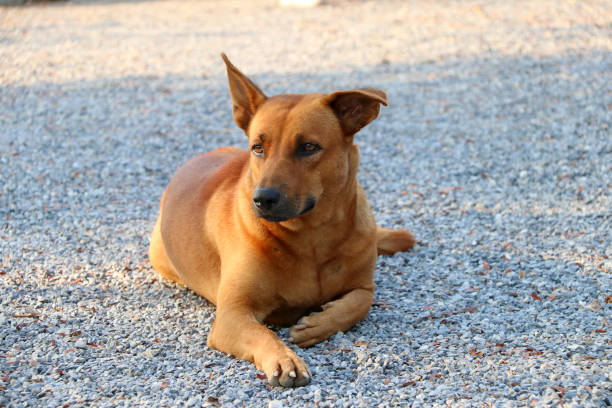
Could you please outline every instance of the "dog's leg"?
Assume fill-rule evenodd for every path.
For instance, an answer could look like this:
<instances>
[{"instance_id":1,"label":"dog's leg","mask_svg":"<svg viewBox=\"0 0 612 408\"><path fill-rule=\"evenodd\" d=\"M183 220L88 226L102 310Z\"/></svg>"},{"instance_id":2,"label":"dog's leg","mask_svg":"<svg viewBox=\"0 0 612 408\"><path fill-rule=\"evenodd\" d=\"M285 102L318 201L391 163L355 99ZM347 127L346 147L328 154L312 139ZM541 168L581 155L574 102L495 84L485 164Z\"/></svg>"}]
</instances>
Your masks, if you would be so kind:
<instances>
[{"instance_id":1,"label":"dog's leg","mask_svg":"<svg viewBox=\"0 0 612 408\"><path fill-rule=\"evenodd\" d=\"M166 278L179 284L184 286L184 284L177 274L166 253L161 235L161 231L160 227L161 223L161 212L151 235L149 251L149 258L152 265L157 272Z\"/></svg>"},{"instance_id":2,"label":"dog's leg","mask_svg":"<svg viewBox=\"0 0 612 408\"><path fill-rule=\"evenodd\" d=\"M310 382L311 374L304 361L285 345L281 339L260 323L252 311L245 307L239 306L234 302L229 302L224 305L219 303L217 310L217 315L211 331L208 337L208 346L233 355L238 358L252 362L267 375L268 381L271 385L287 387L302 386Z\"/></svg>"},{"instance_id":3,"label":"dog's leg","mask_svg":"<svg viewBox=\"0 0 612 408\"><path fill-rule=\"evenodd\" d=\"M308 347L323 341L339 331L346 331L366 316L369 310L373 296L373 288L371 289L356 289L346 294L337 300L327 303L322 306L323 311L309 316L305 316L300 319L297 324L292 327L289 334L291 341L301 347Z\"/></svg>"}]
</instances>

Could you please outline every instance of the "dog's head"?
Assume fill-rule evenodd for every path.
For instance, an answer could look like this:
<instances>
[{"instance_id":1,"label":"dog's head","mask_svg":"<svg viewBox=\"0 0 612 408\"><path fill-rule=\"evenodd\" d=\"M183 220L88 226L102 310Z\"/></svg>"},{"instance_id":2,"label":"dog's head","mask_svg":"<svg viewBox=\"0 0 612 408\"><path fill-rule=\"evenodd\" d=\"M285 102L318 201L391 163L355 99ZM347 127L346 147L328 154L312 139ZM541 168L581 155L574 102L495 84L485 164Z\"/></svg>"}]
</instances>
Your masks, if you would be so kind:
<instances>
[{"instance_id":1,"label":"dog's head","mask_svg":"<svg viewBox=\"0 0 612 408\"><path fill-rule=\"evenodd\" d=\"M268 97L250 80L244 75L222 54L227 67L229 85L233 106L233 116L238 125L248 135L251 154L249 167L252 192L252 206L257 216L273 222L284 221L304 215L313 210L324 196L333 197L344 189L355 175L358 162L357 148L353 144L353 135L377 117L381 104L387 105L386 94L382 91L370 88L335 92L330 94L281 95Z\"/></svg>"}]
</instances>

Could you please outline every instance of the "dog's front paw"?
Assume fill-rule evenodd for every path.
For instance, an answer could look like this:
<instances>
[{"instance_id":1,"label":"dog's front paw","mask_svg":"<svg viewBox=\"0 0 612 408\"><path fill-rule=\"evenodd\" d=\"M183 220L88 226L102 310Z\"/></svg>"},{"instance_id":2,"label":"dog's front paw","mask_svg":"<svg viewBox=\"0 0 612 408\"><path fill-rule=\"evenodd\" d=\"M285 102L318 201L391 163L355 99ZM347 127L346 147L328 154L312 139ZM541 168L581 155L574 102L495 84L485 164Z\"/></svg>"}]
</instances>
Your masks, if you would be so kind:
<instances>
[{"instance_id":1,"label":"dog's front paw","mask_svg":"<svg viewBox=\"0 0 612 408\"><path fill-rule=\"evenodd\" d=\"M310 381L311 375L310 371L304 361L288 348L278 355L269 356L264 363L263 370L267 376L269 384L275 386L294 387L307 385Z\"/></svg>"},{"instance_id":2,"label":"dog's front paw","mask_svg":"<svg viewBox=\"0 0 612 408\"><path fill-rule=\"evenodd\" d=\"M291 327L289 334L289 341L303 348L312 346L325 340L337 332L338 328L321 313L317 313L309 316L305 316L300 319L297 324Z\"/></svg>"}]
</instances>

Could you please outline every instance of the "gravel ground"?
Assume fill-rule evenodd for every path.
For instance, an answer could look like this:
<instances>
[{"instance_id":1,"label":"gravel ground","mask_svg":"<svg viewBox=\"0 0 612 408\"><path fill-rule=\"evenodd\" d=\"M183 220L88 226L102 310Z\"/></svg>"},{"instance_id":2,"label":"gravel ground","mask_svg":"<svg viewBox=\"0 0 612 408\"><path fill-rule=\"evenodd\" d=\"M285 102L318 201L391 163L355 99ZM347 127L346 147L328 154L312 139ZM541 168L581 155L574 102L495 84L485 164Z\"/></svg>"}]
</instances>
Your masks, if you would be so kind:
<instances>
[{"instance_id":1,"label":"gravel ground","mask_svg":"<svg viewBox=\"0 0 612 408\"><path fill-rule=\"evenodd\" d=\"M346 406L558 406L603 407L611 405L612 295L612 6L607 1L440 1L340 1L306 10L280 9L275 2L187 1L56 3L0 9L0 406ZM362 157L360 177L380 225L407 227L420 240L414 251L378 260L375 303L368 318L349 331L300 353L314 373L313 383L300 389L271 389L253 365L208 349L205 341L216 311L206 300L157 276L146 259L148 236L156 218L159 198L174 170L191 156L224 145L245 146L246 139L232 121L221 50L268 93L327 91L371 85L388 91L390 106L356 138ZM288 330L276 328L285 340Z\"/></svg>"}]
</instances>

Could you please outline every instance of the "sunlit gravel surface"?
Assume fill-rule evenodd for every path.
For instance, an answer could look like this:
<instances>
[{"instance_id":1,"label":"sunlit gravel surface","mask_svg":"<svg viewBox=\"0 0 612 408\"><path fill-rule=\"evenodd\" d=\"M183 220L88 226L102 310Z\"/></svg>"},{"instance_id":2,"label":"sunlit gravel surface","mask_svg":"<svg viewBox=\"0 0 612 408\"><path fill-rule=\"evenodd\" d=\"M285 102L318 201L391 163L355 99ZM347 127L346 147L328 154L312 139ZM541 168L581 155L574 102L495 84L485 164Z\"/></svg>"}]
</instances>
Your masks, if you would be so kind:
<instances>
[{"instance_id":1,"label":"sunlit gravel surface","mask_svg":"<svg viewBox=\"0 0 612 408\"><path fill-rule=\"evenodd\" d=\"M93 406L420 407L453 406L606 407L612 404L611 354L612 342L612 6L609 1L339 1L309 9L282 9L273 1L210 1L157 1L55 2L0 9L0 406ZM375 302L368 317L354 328L308 350L297 350L314 372L311 385L298 389L271 388L254 366L206 347L206 337L215 315L214 307L198 296L157 276L145 256L161 193L176 168L192 156L223 145L246 146L246 139L233 122L221 51L269 94L336 90L370 86L388 91L390 106L354 139L362 151L360 176L380 225L409 228L420 241L412 252L379 258ZM286 341L287 329L274 328Z\"/></svg>"}]
</instances>

